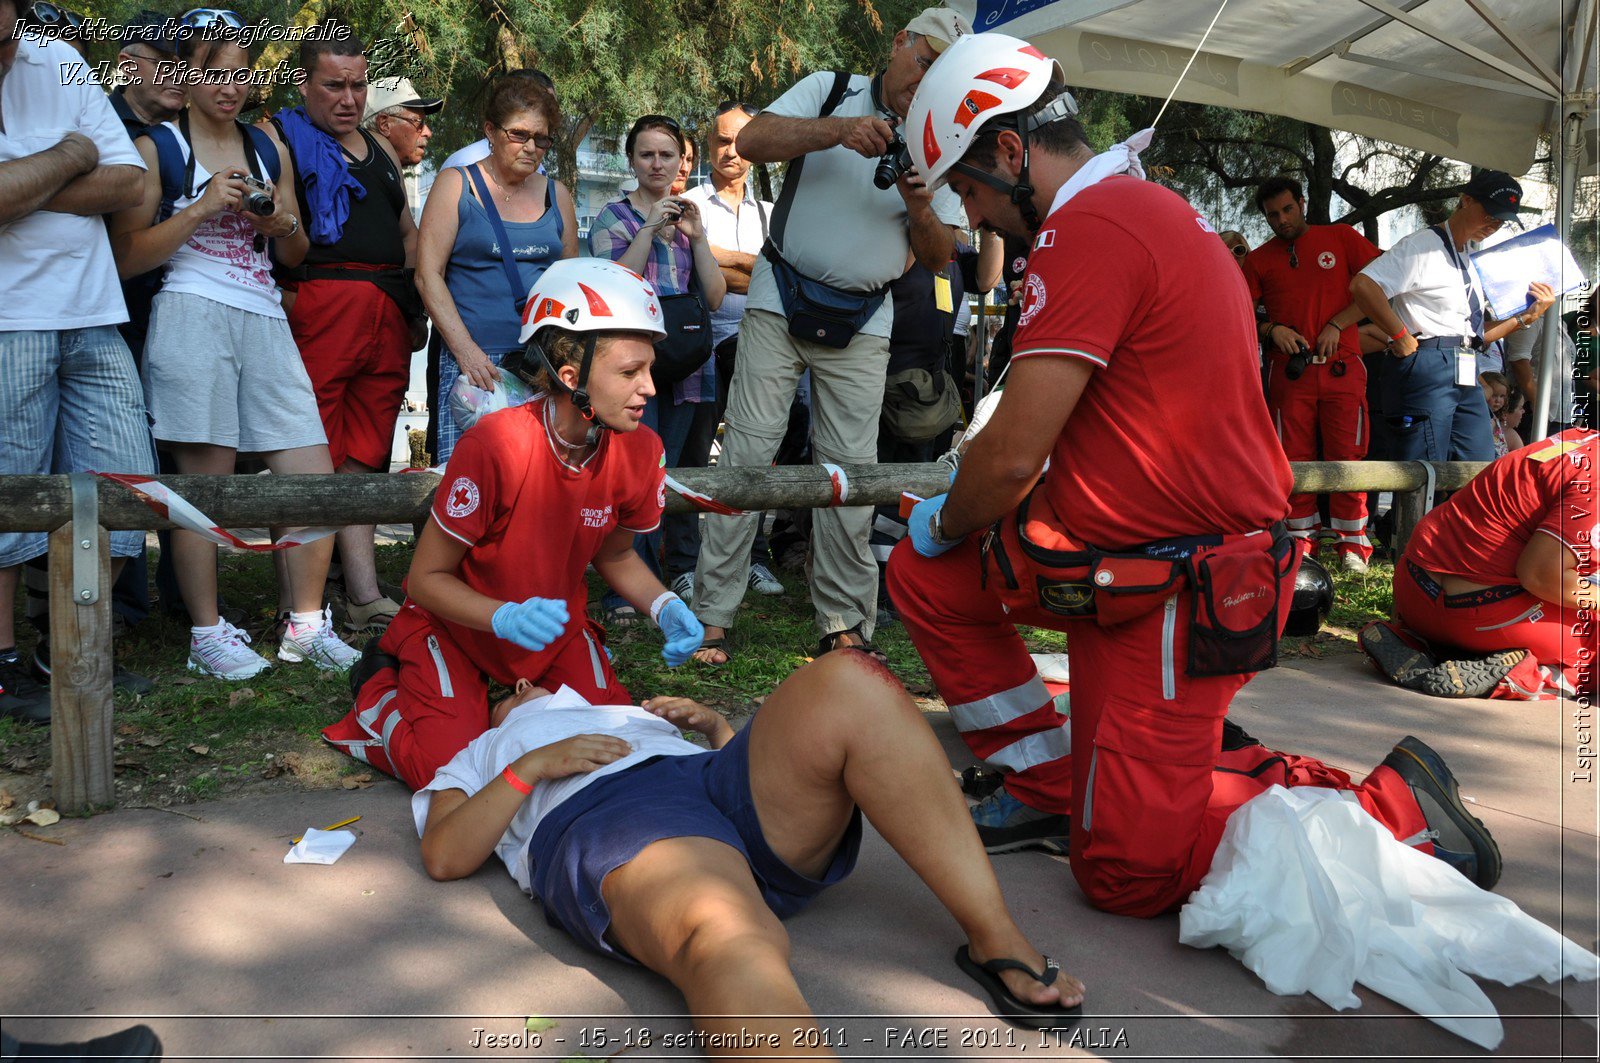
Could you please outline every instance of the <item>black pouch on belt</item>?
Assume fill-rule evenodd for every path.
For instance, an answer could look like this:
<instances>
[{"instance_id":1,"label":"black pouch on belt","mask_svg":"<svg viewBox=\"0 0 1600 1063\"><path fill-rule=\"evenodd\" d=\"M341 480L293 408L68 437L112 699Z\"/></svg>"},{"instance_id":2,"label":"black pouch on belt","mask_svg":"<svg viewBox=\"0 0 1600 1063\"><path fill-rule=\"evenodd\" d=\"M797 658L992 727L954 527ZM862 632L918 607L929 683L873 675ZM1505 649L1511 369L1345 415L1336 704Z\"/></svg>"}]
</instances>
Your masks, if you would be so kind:
<instances>
[{"instance_id":1,"label":"black pouch on belt","mask_svg":"<svg viewBox=\"0 0 1600 1063\"><path fill-rule=\"evenodd\" d=\"M1258 536L1233 537L1219 546L1198 551L1187 560L1193 585L1186 675L1193 677L1210 677L1254 673L1276 665L1281 624L1280 609L1286 576L1293 572L1296 562L1294 548L1282 522Z\"/></svg>"}]
</instances>

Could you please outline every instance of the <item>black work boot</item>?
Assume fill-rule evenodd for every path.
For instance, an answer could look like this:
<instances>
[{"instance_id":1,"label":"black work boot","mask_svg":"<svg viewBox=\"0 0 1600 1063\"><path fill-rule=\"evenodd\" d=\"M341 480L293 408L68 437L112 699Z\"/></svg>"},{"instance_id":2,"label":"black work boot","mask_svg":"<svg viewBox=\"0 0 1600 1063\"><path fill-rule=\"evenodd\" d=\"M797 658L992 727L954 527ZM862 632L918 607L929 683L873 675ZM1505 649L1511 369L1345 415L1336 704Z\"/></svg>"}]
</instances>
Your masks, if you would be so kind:
<instances>
[{"instance_id":1,"label":"black work boot","mask_svg":"<svg viewBox=\"0 0 1600 1063\"><path fill-rule=\"evenodd\" d=\"M1459 796L1457 780L1438 753L1415 736L1408 736L1395 746L1382 765L1396 772L1410 788L1426 821L1427 834L1433 843L1434 855L1452 866L1483 889L1491 890L1501 876L1502 862L1499 849L1484 824L1468 811Z\"/></svg>"}]
</instances>

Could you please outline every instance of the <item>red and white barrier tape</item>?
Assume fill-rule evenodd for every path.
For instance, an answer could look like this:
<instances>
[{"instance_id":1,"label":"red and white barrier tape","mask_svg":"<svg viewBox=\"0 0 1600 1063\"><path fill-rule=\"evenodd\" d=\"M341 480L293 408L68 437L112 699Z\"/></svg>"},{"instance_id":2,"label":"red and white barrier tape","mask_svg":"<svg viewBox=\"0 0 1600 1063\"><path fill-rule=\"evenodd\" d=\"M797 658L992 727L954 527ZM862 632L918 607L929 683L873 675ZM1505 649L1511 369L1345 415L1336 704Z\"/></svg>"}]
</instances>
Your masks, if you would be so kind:
<instances>
[{"instance_id":1,"label":"red and white barrier tape","mask_svg":"<svg viewBox=\"0 0 1600 1063\"><path fill-rule=\"evenodd\" d=\"M285 550L324 538L335 533L336 528L306 528L284 536L275 543L259 544L246 542L232 532L222 528L173 490L154 478L142 475L97 473L103 478L123 485L139 497L158 515L171 520L183 528L218 544L255 552Z\"/></svg>"},{"instance_id":2,"label":"red and white barrier tape","mask_svg":"<svg viewBox=\"0 0 1600 1063\"><path fill-rule=\"evenodd\" d=\"M846 505L849 494L849 484L848 477L841 466L831 463L821 463L821 467L829 474L832 491L832 498L828 506L833 507Z\"/></svg>"},{"instance_id":3,"label":"red and white barrier tape","mask_svg":"<svg viewBox=\"0 0 1600 1063\"><path fill-rule=\"evenodd\" d=\"M701 493L694 491L667 474L664 481L667 487L685 499L697 510L724 515L744 515L747 511L729 506Z\"/></svg>"}]
</instances>

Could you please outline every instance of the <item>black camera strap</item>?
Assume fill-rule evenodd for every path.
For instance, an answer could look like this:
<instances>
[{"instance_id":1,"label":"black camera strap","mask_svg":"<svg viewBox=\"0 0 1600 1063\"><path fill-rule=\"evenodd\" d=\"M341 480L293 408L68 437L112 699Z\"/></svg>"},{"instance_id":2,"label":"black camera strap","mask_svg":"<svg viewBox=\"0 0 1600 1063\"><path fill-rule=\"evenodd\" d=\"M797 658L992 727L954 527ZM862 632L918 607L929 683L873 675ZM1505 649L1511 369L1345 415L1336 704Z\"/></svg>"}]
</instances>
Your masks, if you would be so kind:
<instances>
[{"instance_id":1,"label":"black camera strap","mask_svg":"<svg viewBox=\"0 0 1600 1063\"><path fill-rule=\"evenodd\" d=\"M782 189L772 214L769 239L781 252L784 233L807 155L801 155L789 163ZM832 85L817 117L822 118L830 117L843 100L848 87L850 76L849 72L835 71Z\"/></svg>"},{"instance_id":2,"label":"black camera strap","mask_svg":"<svg viewBox=\"0 0 1600 1063\"><path fill-rule=\"evenodd\" d=\"M190 111L186 108L179 113L178 122L179 129L186 153L183 189L185 197L191 199L202 192L209 182L209 178L197 190L194 186L196 163L196 155L189 125ZM241 138L248 169L252 177L258 181L262 180L260 165L247 125L235 119L234 124Z\"/></svg>"}]
</instances>

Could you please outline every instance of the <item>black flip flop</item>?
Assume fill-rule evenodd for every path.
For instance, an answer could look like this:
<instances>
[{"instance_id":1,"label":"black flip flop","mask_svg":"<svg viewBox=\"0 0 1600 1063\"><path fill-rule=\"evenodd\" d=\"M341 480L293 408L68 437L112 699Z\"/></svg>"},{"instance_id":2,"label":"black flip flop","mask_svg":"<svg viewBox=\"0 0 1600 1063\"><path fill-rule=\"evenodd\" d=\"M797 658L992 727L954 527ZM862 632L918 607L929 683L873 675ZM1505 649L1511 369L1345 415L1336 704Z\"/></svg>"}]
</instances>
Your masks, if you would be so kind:
<instances>
[{"instance_id":1,"label":"black flip flop","mask_svg":"<svg viewBox=\"0 0 1600 1063\"><path fill-rule=\"evenodd\" d=\"M1072 1029L1082 1020L1082 1004L1067 1008L1058 1004L1040 1005L1022 1001L1012 994L999 975L1000 971L1015 970L1023 972L1042 985L1051 985L1059 973L1059 966L1047 957L1045 970L1042 974L1015 960L1002 958L980 964L972 959L967 946L963 945L955 953L955 963L986 990L994 1002L994 1011L997 1016L1013 1023L1037 1029Z\"/></svg>"},{"instance_id":2,"label":"black flip flop","mask_svg":"<svg viewBox=\"0 0 1600 1063\"><path fill-rule=\"evenodd\" d=\"M713 638L704 638L701 645L693 652L697 653L703 650L719 650L724 653L725 658L722 662L714 663L703 661L696 662L711 668L722 668L731 662L731 655L726 648L725 644L730 636L727 635ZM690 659L695 659L692 654Z\"/></svg>"},{"instance_id":3,"label":"black flip flop","mask_svg":"<svg viewBox=\"0 0 1600 1063\"><path fill-rule=\"evenodd\" d=\"M815 656L819 657L838 650L853 650L867 654L883 665L888 666L888 656L874 645L866 640L859 624L854 627L826 635L819 640ZM850 635L863 641L852 644L843 644L838 641L844 635Z\"/></svg>"}]
</instances>

